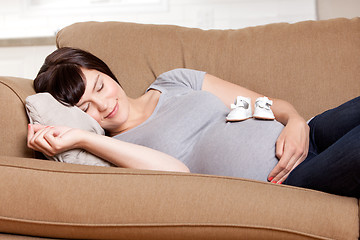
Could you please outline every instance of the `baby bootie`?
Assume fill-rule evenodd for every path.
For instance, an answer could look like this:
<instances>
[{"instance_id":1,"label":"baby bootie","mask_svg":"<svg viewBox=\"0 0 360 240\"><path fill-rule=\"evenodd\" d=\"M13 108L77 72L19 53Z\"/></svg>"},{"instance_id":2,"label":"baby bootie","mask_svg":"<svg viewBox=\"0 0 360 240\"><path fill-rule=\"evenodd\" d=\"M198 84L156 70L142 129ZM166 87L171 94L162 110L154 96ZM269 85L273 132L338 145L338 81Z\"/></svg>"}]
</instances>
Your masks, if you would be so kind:
<instances>
[{"instance_id":1,"label":"baby bootie","mask_svg":"<svg viewBox=\"0 0 360 240\"><path fill-rule=\"evenodd\" d=\"M234 121L242 121L248 119L252 117L251 103L251 99L246 97L238 96L235 100L234 104L231 104L231 110L229 114L227 115L226 120L231 122Z\"/></svg>"},{"instance_id":2,"label":"baby bootie","mask_svg":"<svg viewBox=\"0 0 360 240\"><path fill-rule=\"evenodd\" d=\"M274 120L275 118L275 117L270 107L271 105L272 107L273 102L266 97L259 97L255 102L255 107L253 117L257 119L270 120Z\"/></svg>"}]
</instances>

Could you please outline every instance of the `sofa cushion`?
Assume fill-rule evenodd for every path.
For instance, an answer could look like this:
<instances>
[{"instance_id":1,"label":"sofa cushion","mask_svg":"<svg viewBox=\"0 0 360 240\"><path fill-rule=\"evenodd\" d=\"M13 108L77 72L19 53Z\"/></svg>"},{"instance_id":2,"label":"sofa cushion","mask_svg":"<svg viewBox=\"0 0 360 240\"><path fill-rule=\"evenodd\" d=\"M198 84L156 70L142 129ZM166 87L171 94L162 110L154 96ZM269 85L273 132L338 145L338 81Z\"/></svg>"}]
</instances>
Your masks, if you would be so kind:
<instances>
[{"instance_id":1,"label":"sofa cushion","mask_svg":"<svg viewBox=\"0 0 360 240\"><path fill-rule=\"evenodd\" d=\"M358 199L343 197L306 189L228 177L166 172L149 171L119 168L108 168L11 157L0 157L0 232L46 237L72 239L180 239L327 239L357 239L359 235Z\"/></svg>"},{"instance_id":2,"label":"sofa cushion","mask_svg":"<svg viewBox=\"0 0 360 240\"><path fill-rule=\"evenodd\" d=\"M65 126L73 128L76 128L95 133L104 135L105 133L99 124L91 117L76 106L68 107L58 102L50 93L39 93L26 97L26 108L30 121L30 123L51 126ZM46 156L47 158L61 162L80 164L104 166L111 166L110 163L96 156L81 149L72 149L53 156Z\"/></svg>"}]
</instances>

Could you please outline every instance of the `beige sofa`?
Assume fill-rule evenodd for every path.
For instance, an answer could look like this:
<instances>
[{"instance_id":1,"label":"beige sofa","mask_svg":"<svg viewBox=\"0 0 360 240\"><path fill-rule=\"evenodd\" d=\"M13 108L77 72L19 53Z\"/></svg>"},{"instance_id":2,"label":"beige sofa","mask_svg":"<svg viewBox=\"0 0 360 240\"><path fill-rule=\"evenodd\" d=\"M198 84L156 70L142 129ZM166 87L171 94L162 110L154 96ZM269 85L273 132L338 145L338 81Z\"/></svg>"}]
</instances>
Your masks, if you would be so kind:
<instances>
[{"instance_id":1,"label":"beige sofa","mask_svg":"<svg viewBox=\"0 0 360 240\"><path fill-rule=\"evenodd\" d=\"M24 109L24 98L34 93L31 80L1 76L0 81L0 147L0 239L36 239L40 238L93 239L307 239L359 239L359 199L338 196L316 191L237 178L191 174L137 170L76 165L40 160L38 155L26 147L27 119ZM212 30L208 31L172 26L110 22L104 23L94 22L80 23L69 26L60 31L57 36L57 47L71 46L88 50L107 62L128 94L133 97L138 96L161 72L180 67L198 69L239 84L272 97L283 98L294 104L304 117L308 118L328 108L335 106L360 94L360 18L319 21L310 21L293 24L282 23L236 30Z\"/></svg>"}]
</instances>

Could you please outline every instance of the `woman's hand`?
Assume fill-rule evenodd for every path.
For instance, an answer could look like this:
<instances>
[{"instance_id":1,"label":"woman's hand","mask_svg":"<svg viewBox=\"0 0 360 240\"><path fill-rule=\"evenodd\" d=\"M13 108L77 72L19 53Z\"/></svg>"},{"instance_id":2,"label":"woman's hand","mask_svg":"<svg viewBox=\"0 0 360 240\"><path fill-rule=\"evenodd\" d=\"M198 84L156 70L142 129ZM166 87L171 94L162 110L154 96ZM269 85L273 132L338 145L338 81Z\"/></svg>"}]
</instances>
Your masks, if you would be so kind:
<instances>
[{"instance_id":1,"label":"woman's hand","mask_svg":"<svg viewBox=\"0 0 360 240\"><path fill-rule=\"evenodd\" d=\"M281 133L277 140L276 145L276 156L279 160L278 164L275 167L270 173L268 177L268 180L274 183L278 183L280 184L285 181L288 176L292 170L302 162L307 157L309 145L309 128L307 124L304 119L297 117L289 118L288 122Z\"/></svg>"},{"instance_id":2,"label":"woman's hand","mask_svg":"<svg viewBox=\"0 0 360 240\"><path fill-rule=\"evenodd\" d=\"M28 130L27 143L28 147L41 152L49 156L53 156L67 150L77 148L80 141L81 130L62 126L46 126L37 124L33 125L34 124L28 124Z\"/></svg>"}]
</instances>

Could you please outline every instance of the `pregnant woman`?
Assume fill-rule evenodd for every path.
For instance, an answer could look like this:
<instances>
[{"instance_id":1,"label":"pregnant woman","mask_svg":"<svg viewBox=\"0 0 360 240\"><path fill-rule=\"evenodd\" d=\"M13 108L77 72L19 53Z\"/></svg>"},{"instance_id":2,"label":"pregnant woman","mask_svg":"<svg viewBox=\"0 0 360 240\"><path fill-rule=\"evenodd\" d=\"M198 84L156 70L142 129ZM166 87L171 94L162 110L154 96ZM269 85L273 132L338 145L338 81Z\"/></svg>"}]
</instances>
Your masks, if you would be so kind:
<instances>
[{"instance_id":1,"label":"pregnant woman","mask_svg":"<svg viewBox=\"0 0 360 240\"><path fill-rule=\"evenodd\" d=\"M276 99L269 100L262 95L201 71L186 69L176 69L162 74L151 84L143 95L136 99L128 98L115 76L104 62L88 52L70 48L60 48L47 57L34 82L35 92L48 92L65 105L78 107L95 119L106 132L107 136L98 135L80 130L57 126L29 125L28 146L49 155L54 155L70 149L81 148L118 166L132 168L175 171L188 171L199 173L240 177L310 188L342 195L360 197L360 125L360 99L356 98L336 108L314 117L308 124L287 101ZM274 113L275 121L251 119L252 100L257 107L264 107ZM247 111L248 119L241 121L229 121L230 104L235 99L239 99L232 107L234 111Z\"/></svg>"}]
</instances>

